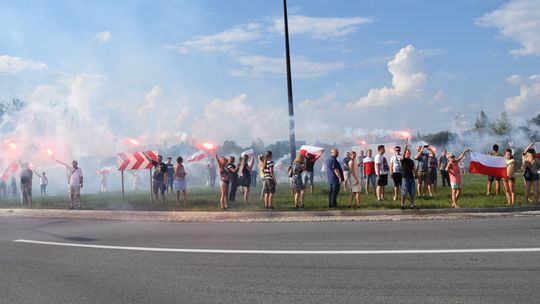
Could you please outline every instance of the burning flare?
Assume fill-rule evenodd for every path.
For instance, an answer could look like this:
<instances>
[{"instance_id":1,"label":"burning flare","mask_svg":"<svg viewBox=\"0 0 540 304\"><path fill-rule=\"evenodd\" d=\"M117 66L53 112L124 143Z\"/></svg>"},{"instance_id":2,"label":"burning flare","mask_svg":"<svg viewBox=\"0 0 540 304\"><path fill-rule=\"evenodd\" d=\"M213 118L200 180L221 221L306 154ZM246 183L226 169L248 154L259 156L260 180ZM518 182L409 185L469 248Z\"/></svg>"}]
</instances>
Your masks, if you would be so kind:
<instances>
[{"instance_id":1,"label":"burning flare","mask_svg":"<svg viewBox=\"0 0 540 304\"><path fill-rule=\"evenodd\" d=\"M134 146L138 146L141 144L138 141L132 138L128 138L122 141L125 144Z\"/></svg>"},{"instance_id":2,"label":"burning flare","mask_svg":"<svg viewBox=\"0 0 540 304\"><path fill-rule=\"evenodd\" d=\"M49 148L47 150L47 154L52 157L54 155L53 151Z\"/></svg>"},{"instance_id":3,"label":"burning flare","mask_svg":"<svg viewBox=\"0 0 540 304\"><path fill-rule=\"evenodd\" d=\"M202 145L205 149L212 150L214 149L214 145L211 143L203 143Z\"/></svg>"}]
</instances>

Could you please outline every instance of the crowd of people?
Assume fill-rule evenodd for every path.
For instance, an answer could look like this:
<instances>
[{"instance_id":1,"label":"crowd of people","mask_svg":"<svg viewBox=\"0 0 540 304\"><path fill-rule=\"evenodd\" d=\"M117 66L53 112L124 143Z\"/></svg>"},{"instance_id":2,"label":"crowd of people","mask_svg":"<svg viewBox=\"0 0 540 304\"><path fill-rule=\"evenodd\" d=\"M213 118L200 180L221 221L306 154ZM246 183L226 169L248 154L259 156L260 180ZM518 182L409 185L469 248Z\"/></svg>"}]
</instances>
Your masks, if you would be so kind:
<instances>
[{"instance_id":1,"label":"crowd of people","mask_svg":"<svg viewBox=\"0 0 540 304\"><path fill-rule=\"evenodd\" d=\"M412 149L407 143L402 151L400 146L395 146L389 162L386 157L386 146L378 145L375 157L371 148L361 152L352 151L346 152L344 158L339 159L339 150L335 148L330 150L330 155L322 164L328 186L328 208L336 208L340 191L348 192L348 208L362 206L361 192L375 196L378 202L386 200L386 188L391 180L393 184L392 200L400 203L401 208L405 210L406 200L410 201L409 209L416 209L415 198L437 197L438 191L437 187L439 176L443 187L451 187L451 206L458 209L462 186L462 176L465 172L463 162L469 150L467 149L457 156L443 149L439 156L434 148L426 144ZM220 207L223 211L236 202L236 195L239 187L242 194L242 202L245 206L249 204L250 188L256 186L258 179L262 184L261 195L265 208L273 210L277 182L272 152L268 151L257 158L251 154L242 154L238 163L234 156L219 156L213 151L214 156L208 163L208 184L212 189L216 185L215 181L219 172ZM166 204L166 193L176 194L176 203L179 207L182 201L184 208L188 203L186 178L187 174L182 157L176 158L176 164L172 164L172 158L168 156L166 164L160 154L155 161L146 154L143 154L153 165L152 192L156 202ZM307 153L298 153L287 170L293 206L296 209L305 207L305 193L307 187L312 194L314 190L314 166L320 156ZM518 166L511 149L506 149L503 155L499 153L499 146L495 144L489 154L494 156L504 156L506 163L506 177L487 176L485 196L490 196L494 187L494 194L498 196L502 187L508 206L514 206L516 202L515 188L516 182L515 172ZM532 143L522 153L521 167L525 186L524 202L539 204L539 180L540 162ZM45 172L39 173L30 168L28 163L19 162L21 168L20 175L20 195L22 203L32 207L32 180L34 174L40 178L40 195L47 195L48 178ZM83 172L76 160L69 165L56 160L67 169L70 198L69 209L81 208L81 189L83 185ZM0 180L0 197L16 197L18 193L16 180L12 175L9 190L5 180Z\"/></svg>"},{"instance_id":2,"label":"crowd of people","mask_svg":"<svg viewBox=\"0 0 540 304\"><path fill-rule=\"evenodd\" d=\"M366 195L373 194L379 202L386 200L386 188L391 180L393 184L392 201L399 201L401 209L406 209L406 200L410 201L409 208L416 209L415 198L437 197L438 193L438 180L442 180L442 187L451 187L451 208L460 208L459 202L462 189L462 175L466 174L464 159L471 150L467 149L458 155L444 150L438 156L436 149L426 144L413 149L406 144L402 155L401 146L396 146L389 161L385 156L386 147L380 144L374 157L371 148L359 153L352 151L347 152L344 158L340 160L338 149L331 149L330 155L322 165L328 185L328 208L336 208L340 191L348 191L348 208L363 206L360 193L364 190ZM304 208L305 191L308 186L313 193L314 164L318 158L308 153L298 153L288 169L289 185L292 197L293 208ZM540 163L532 143L523 152L522 168L525 185L525 202L539 204L538 181ZM516 205L515 188L515 179L516 163L511 149L506 149L504 155L506 163L506 177L487 176L486 196L491 195L492 186L494 182L496 196L503 188L508 206ZM213 152L219 167L221 191L220 203L221 209L227 209L229 203L234 201L234 194L239 183L236 182L239 169L234 163L234 158L219 157ZM268 151L259 158L258 166L263 187L261 195L265 208L272 209L277 180L275 176L272 152ZM498 145L493 145L493 150L489 154L493 156L500 156ZM535 200L530 200L531 189Z\"/></svg>"}]
</instances>

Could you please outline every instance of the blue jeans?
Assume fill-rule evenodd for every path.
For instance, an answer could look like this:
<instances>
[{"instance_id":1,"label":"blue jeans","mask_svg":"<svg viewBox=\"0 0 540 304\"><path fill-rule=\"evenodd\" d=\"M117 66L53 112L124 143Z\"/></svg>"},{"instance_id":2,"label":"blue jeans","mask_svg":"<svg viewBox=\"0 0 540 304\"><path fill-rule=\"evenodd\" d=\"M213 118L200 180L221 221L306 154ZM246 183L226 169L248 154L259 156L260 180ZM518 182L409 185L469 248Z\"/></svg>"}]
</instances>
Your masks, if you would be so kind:
<instances>
[{"instance_id":1,"label":"blue jeans","mask_svg":"<svg viewBox=\"0 0 540 304\"><path fill-rule=\"evenodd\" d=\"M340 184L338 183L333 183L328 185L330 186L329 190L329 208L336 208L337 206L337 199L340 189Z\"/></svg>"}]
</instances>

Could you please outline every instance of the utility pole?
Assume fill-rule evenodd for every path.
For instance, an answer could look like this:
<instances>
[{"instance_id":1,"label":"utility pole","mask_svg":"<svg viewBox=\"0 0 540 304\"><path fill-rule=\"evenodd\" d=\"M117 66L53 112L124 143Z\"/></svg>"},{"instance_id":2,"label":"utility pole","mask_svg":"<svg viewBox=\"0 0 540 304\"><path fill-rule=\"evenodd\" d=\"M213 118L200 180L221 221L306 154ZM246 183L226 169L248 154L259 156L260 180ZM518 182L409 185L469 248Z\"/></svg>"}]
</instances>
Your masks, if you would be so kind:
<instances>
[{"instance_id":1,"label":"utility pole","mask_svg":"<svg viewBox=\"0 0 540 304\"><path fill-rule=\"evenodd\" d=\"M291 164L296 155L295 136L294 111L293 103L292 82L290 55L289 40L288 21L287 8L287 4L286 0L283 0L284 12L284 21L285 41L286 57L287 79L288 99L289 121L290 149L291 155Z\"/></svg>"}]
</instances>

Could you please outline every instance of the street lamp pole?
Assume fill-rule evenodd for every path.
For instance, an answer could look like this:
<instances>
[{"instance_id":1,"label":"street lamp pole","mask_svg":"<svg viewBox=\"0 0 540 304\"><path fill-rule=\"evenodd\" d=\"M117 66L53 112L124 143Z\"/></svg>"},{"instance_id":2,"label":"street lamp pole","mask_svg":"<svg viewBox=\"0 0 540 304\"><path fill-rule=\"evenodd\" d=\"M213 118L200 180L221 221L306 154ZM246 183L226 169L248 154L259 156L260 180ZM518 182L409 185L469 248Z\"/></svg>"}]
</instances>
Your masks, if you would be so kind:
<instances>
[{"instance_id":1,"label":"street lamp pole","mask_svg":"<svg viewBox=\"0 0 540 304\"><path fill-rule=\"evenodd\" d=\"M288 21L287 8L287 4L286 0L283 0L284 12L284 24L286 57L287 77L288 98L289 120L290 149L291 155L291 163L294 159L296 154L295 135L294 112L293 102L292 83L291 66L290 57L289 40Z\"/></svg>"}]
</instances>

